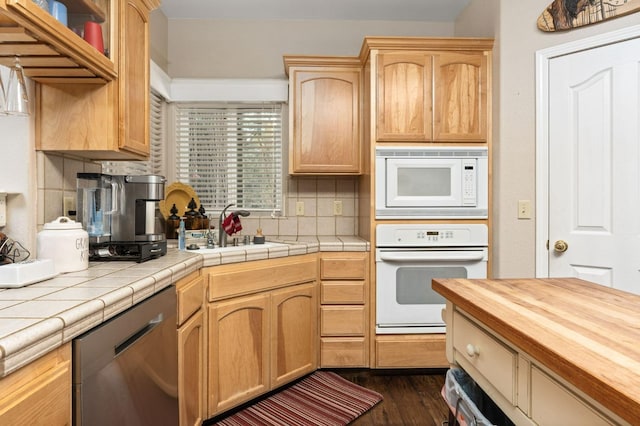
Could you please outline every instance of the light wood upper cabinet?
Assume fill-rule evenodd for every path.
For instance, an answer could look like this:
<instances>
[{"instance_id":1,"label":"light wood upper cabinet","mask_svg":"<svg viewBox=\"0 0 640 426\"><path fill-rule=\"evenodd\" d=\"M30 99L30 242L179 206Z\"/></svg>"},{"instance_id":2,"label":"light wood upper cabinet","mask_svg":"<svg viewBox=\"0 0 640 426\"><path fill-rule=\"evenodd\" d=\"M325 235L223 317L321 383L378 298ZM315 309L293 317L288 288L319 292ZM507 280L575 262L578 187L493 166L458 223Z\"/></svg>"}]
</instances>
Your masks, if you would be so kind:
<instances>
[{"instance_id":1,"label":"light wood upper cabinet","mask_svg":"<svg viewBox=\"0 0 640 426\"><path fill-rule=\"evenodd\" d=\"M377 102L377 141L429 141L432 137L432 58L430 54L419 52L385 52L378 55Z\"/></svg>"},{"instance_id":2,"label":"light wood upper cabinet","mask_svg":"<svg viewBox=\"0 0 640 426\"><path fill-rule=\"evenodd\" d=\"M0 0L0 65L11 66L17 55L26 75L36 81L45 83L62 82L85 82L89 81L99 84L114 80L118 74L113 56L109 57L98 52L71 29L59 22L46 11L42 9L31 0ZM110 50L111 4L117 4L118 0L64 0L67 7L69 25L81 28L87 17L102 24L105 47Z\"/></svg>"},{"instance_id":3,"label":"light wood upper cabinet","mask_svg":"<svg viewBox=\"0 0 640 426\"><path fill-rule=\"evenodd\" d=\"M434 56L434 83L435 91L434 130L433 140L438 141L486 142L487 138L487 118L488 114L487 93L487 56L482 52L454 52L448 53L442 52Z\"/></svg>"},{"instance_id":4,"label":"light wood upper cabinet","mask_svg":"<svg viewBox=\"0 0 640 426\"><path fill-rule=\"evenodd\" d=\"M361 67L355 59L336 65L329 59L325 59L328 64L319 59L314 60L318 63L301 66L292 66L298 58L285 57L289 76L290 92L289 112L290 130L290 150L289 173L294 174L315 174L352 175L361 173L361 125L360 121Z\"/></svg>"},{"instance_id":5,"label":"light wood upper cabinet","mask_svg":"<svg viewBox=\"0 0 640 426\"><path fill-rule=\"evenodd\" d=\"M113 30L112 55L115 59L118 78L106 84L79 84L75 83L53 84L37 84L36 89L36 146L38 150L64 152L94 160L110 160L145 159L150 151L149 139L149 12L154 5L152 0L121 0L112 4L112 15L117 17Z\"/></svg>"},{"instance_id":6,"label":"light wood upper cabinet","mask_svg":"<svg viewBox=\"0 0 640 426\"><path fill-rule=\"evenodd\" d=\"M126 4L120 18L122 23L120 42L121 57L119 80L120 84L119 103L119 122L122 127L119 139L119 148L124 150L143 155L148 155L150 151L149 130L149 97L150 83L149 70L150 66L149 55L149 9L143 4L142 0L127 0Z\"/></svg>"},{"instance_id":7,"label":"light wood upper cabinet","mask_svg":"<svg viewBox=\"0 0 640 426\"><path fill-rule=\"evenodd\" d=\"M372 63L372 82L376 82L371 92L375 100L375 140L379 142L423 142L446 143L454 142L477 143L487 143L490 112L490 62L492 41L487 39L451 38L447 39L429 38L373 38L365 38L361 59Z\"/></svg>"}]
</instances>

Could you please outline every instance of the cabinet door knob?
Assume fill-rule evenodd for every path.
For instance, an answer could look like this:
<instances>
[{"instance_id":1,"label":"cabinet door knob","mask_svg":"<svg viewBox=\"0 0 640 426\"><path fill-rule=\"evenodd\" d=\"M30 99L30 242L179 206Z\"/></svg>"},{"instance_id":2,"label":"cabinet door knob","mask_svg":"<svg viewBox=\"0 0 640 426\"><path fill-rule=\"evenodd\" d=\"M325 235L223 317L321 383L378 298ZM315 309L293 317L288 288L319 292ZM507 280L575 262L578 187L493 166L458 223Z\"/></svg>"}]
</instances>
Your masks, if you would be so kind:
<instances>
[{"instance_id":1,"label":"cabinet door knob","mask_svg":"<svg viewBox=\"0 0 640 426\"><path fill-rule=\"evenodd\" d=\"M466 347L466 351L469 356L472 357L479 355L479 351L477 347L472 344L468 344Z\"/></svg>"}]
</instances>

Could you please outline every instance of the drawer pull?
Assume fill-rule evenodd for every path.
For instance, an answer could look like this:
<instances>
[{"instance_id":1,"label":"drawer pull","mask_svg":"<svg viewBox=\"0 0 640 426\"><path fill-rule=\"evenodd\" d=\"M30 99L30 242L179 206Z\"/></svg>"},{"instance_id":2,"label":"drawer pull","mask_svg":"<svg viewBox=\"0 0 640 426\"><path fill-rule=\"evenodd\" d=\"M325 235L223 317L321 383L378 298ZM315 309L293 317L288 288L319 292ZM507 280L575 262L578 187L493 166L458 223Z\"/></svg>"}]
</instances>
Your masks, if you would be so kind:
<instances>
[{"instance_id":1,"label":"drawer pull","mask_svg":"<svg viewBox=\"0 0 640 426\"><path fill-rule=\"evenodd\" d=\"M467 344L466 349L467 354L471 357L473 357L477 355L479 355L479 351L477 347L472 344Z\"/></svg>"}]
</instances>

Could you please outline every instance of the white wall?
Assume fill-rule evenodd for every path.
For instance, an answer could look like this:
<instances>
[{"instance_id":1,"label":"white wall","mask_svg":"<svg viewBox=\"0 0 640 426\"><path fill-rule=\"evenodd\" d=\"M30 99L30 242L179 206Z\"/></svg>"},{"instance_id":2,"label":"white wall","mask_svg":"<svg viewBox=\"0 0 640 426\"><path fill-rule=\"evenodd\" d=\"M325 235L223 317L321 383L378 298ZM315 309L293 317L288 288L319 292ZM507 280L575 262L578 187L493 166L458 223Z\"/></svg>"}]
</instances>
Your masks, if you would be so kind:
<instances>
[{"instance_id":1,"label":"white wall","mask_svg":"<svg viewBox=\"0 0 640 426\"><path fill-rule=\"evenodd\" d=\"M168 74L173 78L285 78L283 60L284 54L335 55L358 56L364 36L453 36L453 23L421 22L359 21L332 21L304 20L276 21L168 20Z\"/></svg>"},{"instance_id":2,"label":"white wall","mask_svg":"<svg viewBox=\"0 0 640 426\"><path fill-rule=\"evenodd\" d=\"M161 11L159 8L150 13L150 54L151 60L165 72L167 72L168 68L168 21L165 15Z\"/></svg>"},{"instance_id":3,"label":"white wall","mask_svg":"<svg viewBox=\"0 0 640 426\"><path fill-rule=\"evenodd\" d=\"M512 277L533 277L535 273L535 218L528 220L517 220L517 200L526 199L535 202L535 51L640 23L640 13L564 32L548 33L537 30L536 19L551 0L530 0L525 2L509 0L471 0L471 4L459 17L456 23L456 35L468 35L466 29L472 29L489 37L492 30L496 40L494 50L493 134L494 138L494 241L494 276L501 278Z\"/></svg>"},{"instance_id":4,"label":"white wall","mask_svg":"<svg viewBox=\"0 0 640 426\"><path fill-rule=\"evenodd\" d=\"M0 231L22 244L35 255L34 251L36 232L35 226L36 222L37 203L36 194L36 171L34 127L33 115L26 117L0 116L0 147L2 154L2 162L0 168L0 191L6 191L11 193L7 198L7 226L0 228ZM0 65L0 75L5 85L8 81L9 69ZM27 79L32 111L33 109L33 84Z\"/></svg>"}]
</instances>

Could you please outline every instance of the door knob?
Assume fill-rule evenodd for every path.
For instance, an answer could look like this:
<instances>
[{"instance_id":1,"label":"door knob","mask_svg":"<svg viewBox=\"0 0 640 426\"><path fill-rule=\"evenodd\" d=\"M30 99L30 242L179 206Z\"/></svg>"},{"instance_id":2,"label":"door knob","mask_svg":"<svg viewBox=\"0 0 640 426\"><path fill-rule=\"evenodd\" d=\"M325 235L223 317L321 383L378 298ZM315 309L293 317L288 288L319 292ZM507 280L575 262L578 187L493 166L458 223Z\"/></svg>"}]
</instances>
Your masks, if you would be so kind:
<instances>
[{"instance_id":1,"label":"door knob","mask_svg":"<svg viewBox=\"0 0 640 426\"><path fill-rule=\"evenodd\" d=\"M554 251L558 253L562 253L566 251L568 248L568 243L562 240L559 240L554 243Z\"/></svg>"}]
</instances>

